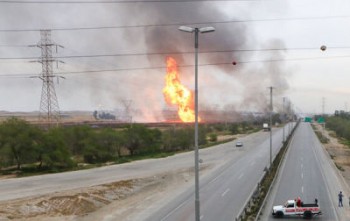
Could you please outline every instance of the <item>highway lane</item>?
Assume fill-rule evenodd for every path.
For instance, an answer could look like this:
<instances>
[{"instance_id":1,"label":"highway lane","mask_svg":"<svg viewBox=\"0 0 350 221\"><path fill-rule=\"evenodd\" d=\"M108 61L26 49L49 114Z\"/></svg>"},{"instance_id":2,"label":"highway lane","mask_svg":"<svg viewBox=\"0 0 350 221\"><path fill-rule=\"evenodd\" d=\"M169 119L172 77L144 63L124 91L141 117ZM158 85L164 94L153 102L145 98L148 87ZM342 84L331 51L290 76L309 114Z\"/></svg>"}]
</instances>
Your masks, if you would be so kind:
<instances>
[{"instance_id":1,"label":"highway lane","mask_svg":"<svg viewBox=\"0 0 350 221\"><path fill-rule=\"evenodd\" d=\"M210 175L204 177L200 177L200 194L201 220L234 220L243 206L245 202L256 186L263 173L263 169L269 164L269 148L270 146L269 133L265 132L262 136L257 139L253 139L246 137L243 141L245 146L240 150L235 152L240 156L229 161ZM179 220L183 221L190 220L194 220L194 188L188 189L165 205L158 209L158 211L149 216L146 220L176 221ZM273 131L273 156L275 156L280 148L282 143L282 138L283 130L280 128ZM205 157L201 153L199 157L206 161ZM285 127L286 135L288 132L288 126Z\"/></svg>"},{"instance_id":2,"label":"highway lane","mask_svg":"<svg viewBox=\"0 0 350 221\"><path fill-rule=\"evenodd\" d=\"M315 198L317 198L323 214L324 215L313 218L317 220L347 220L341 210L337 206L337 193L345 188L342 184L337 175L335 169L331 166L331 162L314 133L309 123L301 123L295 133L278 176L276 183L263 213L264 215L260 220L271 220L272 205L280 205L289 199L294 199L299 196L306 203L313 203ZM287 220L300 220L300 218L290 218Z\"/></svg>"}]
</instances>

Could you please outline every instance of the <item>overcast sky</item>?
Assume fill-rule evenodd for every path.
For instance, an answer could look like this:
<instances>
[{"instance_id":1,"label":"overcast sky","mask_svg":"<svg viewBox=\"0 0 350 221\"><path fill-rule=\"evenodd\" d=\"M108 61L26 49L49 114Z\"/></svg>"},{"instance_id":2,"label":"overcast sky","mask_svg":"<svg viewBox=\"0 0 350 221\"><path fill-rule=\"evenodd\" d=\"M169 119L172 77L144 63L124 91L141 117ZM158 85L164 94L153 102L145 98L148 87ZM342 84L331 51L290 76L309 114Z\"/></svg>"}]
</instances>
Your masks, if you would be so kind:
<instances>
[{"instance_id":1,"label":"overcast sky","mask_svg":"<svg viewBox=\"0 0 350 221\"><path fill-rule=\"evenodd\" d=\"M282 97L286 97L291 101L298 112L322 112L323 97L325 112L332 113L336 110L350 108L349 88L350 78L350 2L346 0L266 0L250 1L132 2L127 3L81 3L77 4L59 3L0 3L0 110L9 111L39 111L42 82L39 78L42 68L40 63L34 61L41 56L40 48L27 46L39 44L40 40L40 29L52 29L51 36L52 41L65 47L54 51L53 55L65 63L54 64L54 72L66 79L54 80L60 110L95 110L100 109L111 110L121 108L124 101L131 100L133 108L141 110L138 120L161 120L160 111L167 107L163 95L166 56L174 56L180 66L182 84L194 89L194 63L193 46L194 39L192 34L181 32L176 29L181 24L194 27L215 26L216 32L199 35L199 101L201 110L215 107L249 111L260 111L266 109L266 105L269 101L269 87L274 86L274 109L281 109ZM323 52L319 49L321 45L327 45L327 50ZM124 70L105 72L90 72L101 70L117 70ZM103 56L97 57L93 55L116 55L120 56ZM237 61L237 66L232 66L231 61ZM84 56L73 58L68 56Z\"/></svg>"}]
</instances>

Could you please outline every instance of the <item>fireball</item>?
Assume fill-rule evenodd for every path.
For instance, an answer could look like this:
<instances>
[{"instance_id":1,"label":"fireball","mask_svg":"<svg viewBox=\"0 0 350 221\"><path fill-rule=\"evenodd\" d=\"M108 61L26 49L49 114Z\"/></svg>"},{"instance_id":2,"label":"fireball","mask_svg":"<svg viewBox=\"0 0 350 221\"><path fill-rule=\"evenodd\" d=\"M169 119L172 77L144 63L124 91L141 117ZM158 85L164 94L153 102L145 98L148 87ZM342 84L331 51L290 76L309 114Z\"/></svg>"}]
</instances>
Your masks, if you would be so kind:
<instances>
[{"instance_id":1,"label":"fireball","mask_svg":"<svg viewBox=\"0 0 350 221\"><path fill-rule=\"evenodd\" d=\"M179 72L177 66L176 60L172 57L168 57L166 61L167 68L167 72L165 78L165 86L163 89L163 93L167 104L172 105L177 105L178 109L178 115L182 122L194 122L195 120L194 101L194 97L193 92L180 83ZM200 121L200 118L197 119Z\"/></svg>"}]
</instances>

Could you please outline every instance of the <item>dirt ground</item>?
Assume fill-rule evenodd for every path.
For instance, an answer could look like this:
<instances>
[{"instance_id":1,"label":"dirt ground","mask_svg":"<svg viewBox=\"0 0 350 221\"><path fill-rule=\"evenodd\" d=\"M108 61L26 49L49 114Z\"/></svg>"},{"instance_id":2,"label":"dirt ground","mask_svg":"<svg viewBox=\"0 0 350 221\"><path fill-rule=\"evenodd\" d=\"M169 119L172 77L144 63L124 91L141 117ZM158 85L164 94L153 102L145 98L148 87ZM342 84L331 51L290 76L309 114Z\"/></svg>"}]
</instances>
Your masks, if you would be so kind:
<instances>
[{"instance_id":1,"label":"dirt ground","mask_svg":"<svg viewBox=\"0 0 350 221\"><path fill-rule=\"evenodd\" d=\"M193 172L191 168L171 172L164 174L159 174L148 178L127 180L117 182L103 185L95 186L45 195L32 198L26 198L3 202L0 203L0 221L15 220L22 221L85 221L108 220L142 220L142 217L138 218L139 211L147 209L147 207L164 198L164 194L171 194L185 185L192 181Z\"/></svg>"},{"instance_id":2,"label":"dirt ground","mask_svg":"<svg viewBox=\"0 0 350 221\"><path fill-rule=\"evenodd\" d=\"M53 194L32 198L15 200L7 202L0 203L0 220L68 220L68 217L82 216L92 212L103 206L108 204L114 200L121 200L126 198L144 187L154 184L154 181L150 180L127 180L109 184L93 187Z\"/></svg>"},{"instance_id":3,"label":"dirt ground","mask_svg":"<svg viewBox=\"0 0 350 221\"><path fill-rule=\"evenodd\" d=\"M316 131L320 132L327 138L328 142L323 144L323 145L326 149L328 153L339 170L344 178L348 186L350 186L350 147L347 146L341 143L341 139L337 138L335 132L329 130L325 130L322 125L318 124L314 124Z\"/></svg>"}]
</instances>

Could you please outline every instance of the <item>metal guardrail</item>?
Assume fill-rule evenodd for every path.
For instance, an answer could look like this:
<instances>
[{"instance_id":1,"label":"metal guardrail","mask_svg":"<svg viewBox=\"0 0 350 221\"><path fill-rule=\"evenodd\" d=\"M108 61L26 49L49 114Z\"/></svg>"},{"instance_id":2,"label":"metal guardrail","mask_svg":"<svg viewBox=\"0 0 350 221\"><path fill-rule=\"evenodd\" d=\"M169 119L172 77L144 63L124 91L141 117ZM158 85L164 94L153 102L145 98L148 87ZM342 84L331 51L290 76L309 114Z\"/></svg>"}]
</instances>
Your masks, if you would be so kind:
<instances>
[{"instance_id":1,"label":"metal guardrail","mask_svg":"<svg viewBox=\"0 0 350 221\"><path fill-rule=\"evenodd\" d=\"M244 205L240 210L238 214L235 218L234 221L242 221L245 217L247 214L247 212L255 202L257 199L259 195L261 188L261 184L263 180L267 174L267 169L265 169L256 186L252 191L247 199L243 205ZM276 176L275 176L271 184L260 208L255 219L255 221L259 220L259 217L263 208L266 203L267 196L269 195L272 188L275 182L276 178ZM299 123L298 121L297 123L292 130L287 140L288 141L289 141L286 145L288 146L290 141L290 139ZM276 171L278 172L280 168L281 164L280 162L279 164ZM277 155L278 155L277 153L274 157L273 161L274 161ZM283 158L286 152L286 149L282 157ZM284 144L283 143L282 148Z\"/></svg>"}]
</instances>

